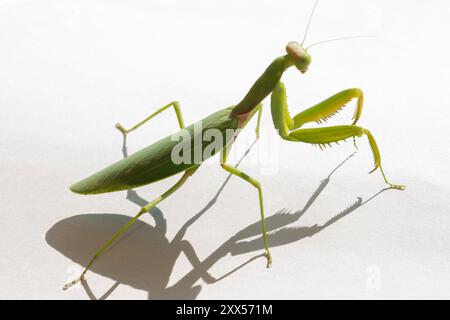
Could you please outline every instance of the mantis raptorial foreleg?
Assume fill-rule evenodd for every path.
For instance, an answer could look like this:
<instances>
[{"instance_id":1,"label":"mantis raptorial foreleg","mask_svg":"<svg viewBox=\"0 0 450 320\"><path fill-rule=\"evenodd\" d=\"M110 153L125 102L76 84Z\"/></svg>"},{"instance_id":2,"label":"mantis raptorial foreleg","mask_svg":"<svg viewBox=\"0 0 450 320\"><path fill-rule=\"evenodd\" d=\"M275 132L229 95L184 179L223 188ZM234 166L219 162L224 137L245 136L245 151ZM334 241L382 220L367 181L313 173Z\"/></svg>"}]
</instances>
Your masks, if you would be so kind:
<instances>
[{"instance_id":1,"label":"mantis raptorial foreleg","mask_svg":"<svg viewBox=\"0 0 450 320\"><path fill-rule=\"evenodd\" d=\"M185 127L181 111L179 102L175 101L174 101L159 109L155 112L134 126L130 129L127 130L119 123L116 124L116 128L120 131L125 135L135 130L157 115L161 113L167 109L173 106L177 117L180 128L182 129Z\"/></svg>"},{"instance_id":2,"label":"mantis raptorial foreleg","mask_svg":"<svg viewBox=\"0 0 450 320\"><path fill-rule=\"evenodd\" d=\"M239 177L253 185L258 191L259 202L260 206L261 219L263 242L264 240L264 246L266 251L265 255L267 259L267 269L271 266L272 262L272 258L269 249L266 231L264 211L264 205L263 201L262 190L260 182L251 177L234 166L227 164L227 158L232 145L233 144L228 144L221 152L221 165L223 169L232 174Z\"/></svg>"},{"instance_id":3,"label":"mantis raptorial foreleg","mask_svg":"<svg viewBox=\"0 0 450 320\"><path fill-rule=\"evenodd\" d=\"M391 188L402 190L406 187L400 185L396 185L389 182L381 166L381 157L378 147L374 138L369 130L353 125L339 126L308 129L299 129L304 123L315 121L319 122L330 117L338 111L349 101L353 98L358 98L357 108L354 117L354 124L358 121L362 108L363 97L362 92L358 89L349 89L337 94L313 107L304 111L296 116L292 119L289 114L286 97L286 91L284 85L280 82L273 91L271 98L271 107L274 124L279 133L282 138L289 141L302 142L324 146L350 138L360 137L366 135L373 153L375 164L375 168L372 172L379 168L383 176L384 180Z\"/></svg>"},{"instance_id":4,"label":"mantis raptorial foreleg","mask_svg":"<svg viewBox=\"0 0 450 320\"><path fill-rule=\"evenodd\" d=\"M279 133L282 138L286 138L290 131L300 128L306 123L315 122L321 123L322 121L326 122L330 118L342 109L349 102L353 99L357 99L356 109L353 118L353 126L357 123L362 113L363 105L363 92L359 89L355 88L342 91L336 94L312 107L300 113L293 118L292 119L289 113L284 83L280 82L279 83L274 90L271 99L271 104L272 116L275 128L279 130Z\"/></svg>"},{"instance_id":5,"label":"mantis raptorial foreleg","mask_svg":"<svg viewBox=\"0 0 450 320\"><path fill-rule=\"evenodd\" d=\"M169 196L177 190L187 181L190 176L192 176L199 167L198 165L186 171L177 183L160 196L155 199L151 202L144 206L135 217L134 217L117 232L113 236L92 258L80 276L80 277L66 284L63 288L65 290L71 287L82 280L83 280L84 276L89 269L97 258L123 233L129 229L144 213L148 212L158 204Z\"/></svg>"},{"instance_id":6,"label":"mantis raptorial foreleg","mask_svg":"<svg viewBox=\"0 0 450 320\"><path fill-rule=\"evenodd\" d=\"M352 88L340 92L310 108L300 113L293 118L294 127L290 130L299 128L305 124L311 122L316 122L321 123L322 121L326 122L330 118L337 113L349 103L352 99L356 99L356 108L353 117L353 121L352 125L355 125L361 117L363 107L364 97L362 90L356 88Z\"/></svg>"}]
</instances>

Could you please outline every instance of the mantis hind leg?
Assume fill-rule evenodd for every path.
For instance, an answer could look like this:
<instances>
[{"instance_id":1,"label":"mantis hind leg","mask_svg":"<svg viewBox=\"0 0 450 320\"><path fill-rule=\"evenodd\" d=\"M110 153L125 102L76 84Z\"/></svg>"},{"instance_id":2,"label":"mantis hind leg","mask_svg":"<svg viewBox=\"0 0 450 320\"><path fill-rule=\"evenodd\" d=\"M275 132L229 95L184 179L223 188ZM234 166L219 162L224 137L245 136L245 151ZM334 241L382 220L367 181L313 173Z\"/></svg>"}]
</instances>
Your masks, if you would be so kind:
<instances>
[{"instance_id":1,"label":"mantis hind leg","mask_svg":"<svg viewBox=\"0 0 450 320\"><path fill-rule=\"evenodd\" d=\"M262 190L260 182L241 171L234 166L227 164L227 157L229 152L231 148L231 144L223 149L221 153L221 165L223 169L232 174L239 177L254 186L258 191L261 218L262 234L265 250L266 251L265 255L267 259L267 268L271 268L270 267L272 263L272 258L269 249L265 222L264 209L264 205L263 201Z\"/></svg>"},{"instance_id":2,"label":"mantis hind leg","mask_svg":"<svg viewBox=\"0 0 450 320\"><path fill-rule=\"evenodd\" d=\"M272 93L271 100L271 107L274 124L280 135L284 139L289 141L302 142L318 145L321 147L350 138L362 137L363 135L367 136L374 157L375 167L371 173L379 168L383 176L385 182L393 189L404 190L404 186L390 183L387 178L381 166L381 158L379 150L375 140L370 131L361 127L355 125L361 115L363 99L363 93L358 89L351 89L343 91L311 108L306 110L292 118L290 117L287 105L286 92L284 85L280 82ZM343 108L345 104L354 98L358 99L353 125L340 126L306 129L298 129L304 124L310 122L318 122L325 121Z\"/></svg>"},{"instance_id":3,"label":"mantis hind leg","mask_svg":"<svg viewBox=\"0 0 450 320\"><path fill-rule=\"evenodd\" d=\"M135 216L117 232L113 236L91 259L79 278L68 283L63 287L63 290L66 290L79 282L84 279L86 273L95 261L118 237L129 229L144 213L148 212L158 204L172 194L177 190L187 181L190 176L192 176L199 167L198 165L188 170L187 170L177 183L160 196L155 199L151 202L146 205L140 210L136 216Z\"/></svg>"},{"instance_id":4,"label":"mantis hind leg","mask_svg":"<svg viewBox=\"0 0 450 320\"><path fill-rule=\"evenodd\" d=\"M131 128L127 130L119 123L116 124L116 128L125 136L129 133L137 129L151 119L162 112L171 107L173 107L175 111L180 128L182 129L185 127L181 111L179 102L175 101L174 101L159 109L149 116Z\"/></svg>"}]
</instances>

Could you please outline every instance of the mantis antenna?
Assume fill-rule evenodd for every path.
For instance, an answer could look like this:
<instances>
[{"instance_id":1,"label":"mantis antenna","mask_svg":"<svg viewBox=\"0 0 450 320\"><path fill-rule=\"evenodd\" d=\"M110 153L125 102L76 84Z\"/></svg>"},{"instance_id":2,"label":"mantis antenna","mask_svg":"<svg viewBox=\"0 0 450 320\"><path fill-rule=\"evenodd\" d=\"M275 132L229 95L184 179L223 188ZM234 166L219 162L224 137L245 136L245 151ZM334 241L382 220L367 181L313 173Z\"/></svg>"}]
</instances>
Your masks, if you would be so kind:
<instances>
[{"instance_id":1,"label":"mantis antenna","mask_svg":"<svg viewBox=\"0 0 450 320\"><path fill-rule=\"evenodd\" d=\"M319 0L316 0L316 1L311 13L307 26L303 40L301 44L302 47L307 37L308 33L312 20L313 16Z\"/></svg>"},{"instance_id":2,"label":"mantis antenna","mask_svg":"<svg viewBox=\"0 0 450 320\"><path fill-rule=\"evenodd\" d=\"M323 41L317 42L309 46L305 49L306 51L312 47L323 44L332 42L348 40L357 39L377 39L377 37L376 36L366 35L359 35L357 36L352 36L337 38Z\"/></svg>"}]
</instances>

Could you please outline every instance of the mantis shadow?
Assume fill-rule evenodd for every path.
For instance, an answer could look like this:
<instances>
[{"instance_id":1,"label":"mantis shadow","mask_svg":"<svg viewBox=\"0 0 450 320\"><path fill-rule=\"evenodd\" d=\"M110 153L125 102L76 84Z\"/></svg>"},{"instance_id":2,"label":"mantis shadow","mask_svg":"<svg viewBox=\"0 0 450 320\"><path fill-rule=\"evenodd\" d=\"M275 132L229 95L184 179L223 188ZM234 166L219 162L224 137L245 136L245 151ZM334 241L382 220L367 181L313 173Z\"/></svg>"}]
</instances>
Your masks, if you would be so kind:
<instances>
[{"instance_id":1,"label":"mantis shadow","mask_svg":"<svg viewBox=\"0 0 450 320\"><path fill-rule=\"evenodd\" d=\"M155 222L153 226L139 219L128 232L121 237L103 253L101 258L91 267L92 271L116 281L111 288L97 298L86 281L82 281L82 285L90 299L107 299L121 283L148 292L148 299L195 299L201 291L199 280L211 285L228 277L255 260L261 258L263 254L256 255L220 277L214 277L207 271L220 260L228 255L233 256L263 250L263 243L261 236L261 222L258 221L242 229L227 240L202 261L198 257L192 245L184 237L188 229L215 204L231 177L229 174L214 197L210 200L206 206L186 222L171 241L166 237L167 223L162 212L156 207L149 212ZM119 229L129 221L130 217L118 214L97 214L76 215L57 222L46 234L46 240L49 245L78 264L86 266L93 254ZM329 183L332 175L355 154L352 154L335 168L331 172L319 185L302 209L292 212L284 209L266 218L266 227L269 232L268 240L271 247L286 245L317 234L389 189L383 189L365 201L358 197L355 202L322 225L295 228L286 226L299 220L316 200ZM185 255L193 268L173 285L169 285L170 276L181 253ZM127 199L141 207L148 203L133 190L128 190ZM256 140L247 150L236 166L246 157L256 143ZM122 150L123 156L127 157L126 138L124 138Z\"/></svg>"}]
</instances>

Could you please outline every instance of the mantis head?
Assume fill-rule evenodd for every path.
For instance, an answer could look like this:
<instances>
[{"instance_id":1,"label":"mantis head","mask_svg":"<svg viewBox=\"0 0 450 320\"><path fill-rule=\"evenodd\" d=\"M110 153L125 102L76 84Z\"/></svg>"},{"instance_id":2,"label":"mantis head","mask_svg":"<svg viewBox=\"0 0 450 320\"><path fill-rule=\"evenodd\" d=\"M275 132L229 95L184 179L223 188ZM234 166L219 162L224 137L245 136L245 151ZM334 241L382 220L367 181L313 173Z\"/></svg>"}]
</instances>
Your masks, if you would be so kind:
<instances>
[{"instance_id":1,"label":"mantis head","mask_svg":"<svg viewBox=\"0 0 450 320\"><path fill-rule=\"evenodd\" d=\"M290 59L297 69L302 73L306 73L311 62L311 57L303 47L302 45L301 45L297 42L291 42L286 46L286 50Z\"/></svg>"}]
</instances>

